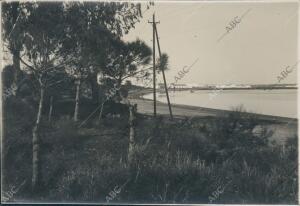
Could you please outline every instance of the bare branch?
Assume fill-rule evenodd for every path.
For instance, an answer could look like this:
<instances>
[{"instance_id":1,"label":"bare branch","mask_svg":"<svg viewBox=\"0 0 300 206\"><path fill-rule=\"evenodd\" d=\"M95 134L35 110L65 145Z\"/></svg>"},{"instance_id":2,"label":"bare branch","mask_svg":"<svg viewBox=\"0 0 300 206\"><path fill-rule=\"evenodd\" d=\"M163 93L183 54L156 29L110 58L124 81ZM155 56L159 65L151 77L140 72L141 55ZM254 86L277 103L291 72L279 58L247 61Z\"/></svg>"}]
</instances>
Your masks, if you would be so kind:
<instances>
[{"instance_id":1,"label":"bare branch","mask_svg":"<svg viewBox=\"0 0 300 206\"><path fill-rule=\"evenodd\" d=\"M144 72L153 68L154 67L150 67L145 69L132 73L131 73L128 75L123 77L122 80L122 81L127 78L131 77L139 73Z\"/></svg>"},{"instance_id":2,"label":"bare branch","mask_svg":"<svg viewBox=\"0 0 300 206\"><path fill-rule=\"evenodd\" d=\"M51 84L49 84L48 83L47 88L60 83L64 81L66 81L66 79L62 79L62 80L57 81Z\"/></svg>"}]
</instances>

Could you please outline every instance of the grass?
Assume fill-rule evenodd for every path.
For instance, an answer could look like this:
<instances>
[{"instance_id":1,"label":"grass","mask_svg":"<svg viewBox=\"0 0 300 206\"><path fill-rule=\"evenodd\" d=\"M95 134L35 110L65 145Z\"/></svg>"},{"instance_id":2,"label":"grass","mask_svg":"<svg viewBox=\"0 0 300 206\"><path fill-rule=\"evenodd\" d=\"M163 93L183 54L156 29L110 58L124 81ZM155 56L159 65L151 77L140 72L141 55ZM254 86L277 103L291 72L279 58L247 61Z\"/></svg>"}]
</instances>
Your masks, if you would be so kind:
<instances>
[{"instance_id":1,"label":"grass","mask_svg":"<svg viewBox=\"0 0 300 206\"><path fill-rule=\"evenodd\" d=\"M254 135L252 131L259 121L240 110L231 112L227 117L210 118L194 118L186 121L177 119L172 122L167 121L162 117L155 120L151 117L141 115L137 116L135 157L132 166L127 163L127 155L129 130L127 120L123 118L106 118L99 126L95 118L81 128L66 116L56 115L53 122L47 122L46 117L43 121L41 138L42 142L42 172L44 187L37 196L30 193L31 167L31 130L34 119L35 110L27 104L18 99L10 98L5 105L5 127L3 151L3 191L9 191L11 187L16 187L26 180L24 186L8 201L18 201L25 200L65 202L78 201L103 203L108 201L112 203L124 202L139 203L210 203L214 195L212 203L283 204L297 204L298 185L297 166L297 137L289 138L284 151L280 145L272 144L269 140L270 134L265 131ZM113 189L119 187L119 191L110 199ZM215 196L217 190L223 191Z\"/></svg>"}]
</instances>

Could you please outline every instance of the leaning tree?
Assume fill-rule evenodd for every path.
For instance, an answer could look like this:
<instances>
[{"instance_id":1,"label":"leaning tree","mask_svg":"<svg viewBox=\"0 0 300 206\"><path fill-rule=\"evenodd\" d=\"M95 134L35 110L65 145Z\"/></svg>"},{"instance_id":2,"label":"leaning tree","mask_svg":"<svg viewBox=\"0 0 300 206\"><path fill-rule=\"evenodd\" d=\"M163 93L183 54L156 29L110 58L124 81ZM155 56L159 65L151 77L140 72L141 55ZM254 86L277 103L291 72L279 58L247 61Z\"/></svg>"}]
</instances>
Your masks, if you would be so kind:
<instances>
[{"instance_id":1,"label":"leaning tree","mask_svg":"<svg viewBox=\"0 0 300 206\"><path fill-rule=\"evenodd\" d=\"M32 158L32 187L35 191L40 186L41 180L41 164L39 152L40 152L40 137L39 135L42 118L42 112L46 93L48 88L65 80L58 80L53 78L59 73L64 72L64 67L66 63L73 61L73 59L68 58L64 53L63 42L67 39L64 14L64 7L63 3L28 3L24 5L27 18L26 21L26 27L23 32L24 32L23 51L18 55L16 57L19 61L25 65L24 71L34 76L34 80L39 90L38 101L38 107L36 119L32 132L33 155ZM9 46L9 48L14 54L15 48ZM31 9L26 9L28 7Z\"/></svg>"},{"instance_id":2,"label":"leaning tree","mask_svg":"<svg viewBox=\"0 0 300 206\"><path fill-rule=\"evenodd\" d=\"M19 3L17 6L7 5L7 12L4 14L5 18L4 25L5 30L4 35L7 42L7 46L13 55L16 65L20 61L24 66L24 71L34 77L35 84L39 90L37 116L32 132L33 153L32 160L33 165L32 170L32 188L37 189L41 182L41 164L39 152L40 144L40 131L45 94L51 87L63 81L56 78L58 73L65 72L65 66L75 61L78 49L85 52L78 53L83 60L87 55L81 54L90 54L89 64L83 67L91 69L89 73L92 80L92 85L93 94L97 93L97 88L93 88L97 81L97 75L101 69L105 58L106 46L110 41L106 40L111 38L114 40L120 39L123 34L128 32L141 17L140 4L134 4L115 2L87 3L73 2L69 3L57 2L53 3L47 2L40 3L32 2L28 3ZM17 11L19 13L16 18Z\"/></svg>"},{"instance_id":3,"label":"leaning tree","mask_svg":"<svg viewBox=\"0 0 300 206\"><path fill-rule=\"evenodd\" d=\"M142 16L141 5L137 3L119 2L72 2L66 3L66 7L68 26L68 32L76 44L72 43L69 45L73 46L76 51L80 50L82 57L90 59L86 67L88 70L87 80L91 86L93 101L98 103L98 92L97 75L102 72L102 70L105 65L105 61L107 54L106 48L114 41L118 40L132 28L133 28Z\"/></svg>"}]
</instances>

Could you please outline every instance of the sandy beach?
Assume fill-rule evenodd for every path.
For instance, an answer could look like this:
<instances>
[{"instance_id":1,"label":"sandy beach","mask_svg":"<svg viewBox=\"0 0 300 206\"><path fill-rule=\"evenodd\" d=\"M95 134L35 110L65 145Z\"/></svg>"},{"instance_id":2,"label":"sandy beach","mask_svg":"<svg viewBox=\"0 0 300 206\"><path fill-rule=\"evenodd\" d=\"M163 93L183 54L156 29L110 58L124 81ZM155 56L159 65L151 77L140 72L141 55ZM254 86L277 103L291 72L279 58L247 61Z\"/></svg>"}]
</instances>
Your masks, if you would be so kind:
<instances>
[{"instance_id":1,"label":"sandy beach","mask_svg":"<svg viewBox=\"0 0 300 206\"><path fill-rule=\"evenodd\" d=\"M263 126L267 128L267 130L273 132L271 139L274 140L280 144L284 144L287 139L298 135L298 121L297 119L282 117L267 115L255 114L255 116L264 122ZM216 118L224 116L231 111L207 108L185 105L172 104L172 113L175 118L194 117L200 117L205 118L212 117L216 117ZM147 90L132 93L129 97L131 104L138 104L138 112L144 114L149 115L153 115L153 100L144 99L142 96L147 93L151 92L151 89L145 89ZM169 116L169 111L167 103L157 102L157 114L164 116Z\"/></svg>"}]
</instances>

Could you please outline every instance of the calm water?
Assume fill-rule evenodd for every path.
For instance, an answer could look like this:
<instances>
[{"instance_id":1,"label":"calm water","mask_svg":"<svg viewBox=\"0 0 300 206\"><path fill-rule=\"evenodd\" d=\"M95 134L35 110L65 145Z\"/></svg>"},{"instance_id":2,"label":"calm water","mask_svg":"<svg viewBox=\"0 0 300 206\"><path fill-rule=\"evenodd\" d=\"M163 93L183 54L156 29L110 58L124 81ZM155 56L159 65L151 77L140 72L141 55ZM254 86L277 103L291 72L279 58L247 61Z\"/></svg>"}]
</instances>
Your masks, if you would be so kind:
<instances>
[{"instance_id":1,"label":"calm water","mask_svg":"<svg viewBox=\"0 0 300 206\"><path fill-rule=\"evenodd\" d=\"M187 105L204 107L217 109L230 110L235 107L243 105L245 109L249 112L286 117L297 118L297 89L288 89L286 90L209 90L199 90L192 93L189 91L180 91L170 92L170 99L171 103ZM163 102L167 102L165 94L157 93L157 100ZM149 99L153 99L153 94L148 94L143 97Z\"/></svg>"}]
</instances>

